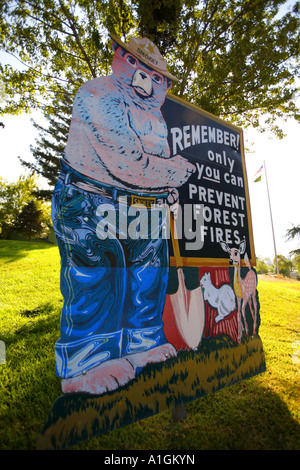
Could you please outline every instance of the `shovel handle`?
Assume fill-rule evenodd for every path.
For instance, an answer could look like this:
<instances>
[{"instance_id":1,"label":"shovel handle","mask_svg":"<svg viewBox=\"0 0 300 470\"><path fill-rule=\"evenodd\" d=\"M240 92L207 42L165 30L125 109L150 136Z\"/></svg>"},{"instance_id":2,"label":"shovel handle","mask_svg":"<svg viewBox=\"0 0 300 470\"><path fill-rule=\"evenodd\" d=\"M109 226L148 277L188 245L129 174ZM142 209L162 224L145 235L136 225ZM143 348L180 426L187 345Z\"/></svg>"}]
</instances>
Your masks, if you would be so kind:
<instances>
[{"instance_id":1,"label":"shovel handle","mask_svg":"<svg viewBox=\"0 0 300 470\"><path fill-rule=\"evenodd\" d=\"M176 267L182 267L183 265L182 258L180 254L177 232L176 227L176 222L173 215L169 209L169 212L170 228L172 243L173 249L176 262Z\"/></svg>"}]
</instances>

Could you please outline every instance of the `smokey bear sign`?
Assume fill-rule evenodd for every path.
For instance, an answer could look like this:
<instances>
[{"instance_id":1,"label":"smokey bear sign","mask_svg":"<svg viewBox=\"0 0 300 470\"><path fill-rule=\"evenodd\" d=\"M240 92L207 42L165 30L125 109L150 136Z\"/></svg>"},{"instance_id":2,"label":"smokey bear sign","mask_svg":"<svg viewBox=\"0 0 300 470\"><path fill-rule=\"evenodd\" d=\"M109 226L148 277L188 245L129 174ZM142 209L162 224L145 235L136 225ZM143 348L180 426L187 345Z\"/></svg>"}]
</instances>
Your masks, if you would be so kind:
<instances>
[{"instance_id":1,"label":"smokey bear sign","mask_svg":"<svg viewBox=\"0 0 300 470\"><path fill-rule=\"evenodd\" d=\"M60 322L60 335L54 346L56 373L60 380L62 395L57 399L37 443L39 448L64 448L91 437L185 403L265 371L264 357L259 333L260 319L249 201L241 130L191 105L168 94L176 77L167 71L166 63L155 44L147 38L130 38L128 44L111 34L113 52L112 75L92 79L82 85L75 96L67 144L62 158L60 175L52 197L52 220L61 258L61 290L63 301Z\"/></svg>"},{"instance_id":2,"label":"smokey bear sign","mask_svg":"<svg viewBox=\"0 0 300 470\"><path fill-rule=\"evenodd\" d=\"M191 175L187 183L179 189L179 196L181 211L177 220L177 238L181 257L183 265L190 266L210 265L215 266L228 264L228 259L224 255L220 242L224 241L230 246L240 244L242 240L246 240L250 262L255 264L250 208L243 150L242 130L223 121L184 101L169 95L163 105L162 110L168 129L168 140L172 155L180 154L196 167L196 171ZM187 207L192 207L188 212Z\"/></svg>"}]
</instances>

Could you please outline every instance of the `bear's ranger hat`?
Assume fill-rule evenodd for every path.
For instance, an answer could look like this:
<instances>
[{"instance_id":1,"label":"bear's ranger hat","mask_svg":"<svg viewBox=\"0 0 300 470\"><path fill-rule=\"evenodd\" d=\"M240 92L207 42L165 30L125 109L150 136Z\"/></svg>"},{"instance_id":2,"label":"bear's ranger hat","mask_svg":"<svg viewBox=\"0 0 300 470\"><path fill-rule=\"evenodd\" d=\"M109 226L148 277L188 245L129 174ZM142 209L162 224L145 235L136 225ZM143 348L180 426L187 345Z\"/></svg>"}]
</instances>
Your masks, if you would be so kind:
<instances>
[{"instance_id":1,"label":"bear's ranger hat","mask_svg":"<svg viewBox=\"0 0 300 470\"><path fill-rule=\"evenodd\" d=\"M138 38L130 37L129 44L126 44L118 38L112 34L110 34L111 38L116 42L123 48L131 53L138 58L147 65L158 72L174 81L179 81L179 79L169 73L166 69L166 62L155 44L147 38Z\"/></svg>"}]
</instances>

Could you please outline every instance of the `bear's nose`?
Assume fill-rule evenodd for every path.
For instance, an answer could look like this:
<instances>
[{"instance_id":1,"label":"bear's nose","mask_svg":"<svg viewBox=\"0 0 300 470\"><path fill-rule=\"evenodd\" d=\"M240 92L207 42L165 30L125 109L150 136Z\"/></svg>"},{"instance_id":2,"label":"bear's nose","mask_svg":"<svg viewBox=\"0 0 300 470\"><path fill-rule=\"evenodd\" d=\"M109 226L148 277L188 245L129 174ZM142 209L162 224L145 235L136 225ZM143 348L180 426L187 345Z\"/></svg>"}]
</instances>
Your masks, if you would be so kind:
<instances>
[{"instance_id":1,"label":"bear's nose","mask_svg":"<svg viewBox=\"0 0 300 470\"><path fill-rule=\"evenodd\" d=\"M145 97L146 96L150 96L152 92L152 81L150 76L144 71L140 69L137 69L133 77L132 81L132 85L135 89L138 94Z\"/></svg>"}]
</instances>

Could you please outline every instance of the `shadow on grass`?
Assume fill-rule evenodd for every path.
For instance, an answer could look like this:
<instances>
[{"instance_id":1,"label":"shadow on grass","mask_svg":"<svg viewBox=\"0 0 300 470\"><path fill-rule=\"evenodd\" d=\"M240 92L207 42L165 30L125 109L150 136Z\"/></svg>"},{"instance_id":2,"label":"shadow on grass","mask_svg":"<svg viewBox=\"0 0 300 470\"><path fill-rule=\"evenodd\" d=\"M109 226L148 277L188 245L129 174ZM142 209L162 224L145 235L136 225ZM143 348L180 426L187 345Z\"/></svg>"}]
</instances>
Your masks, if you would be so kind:
<instances>
[{"instance_id":1,"label":"shadow on grass","mask_svg":"<svg viewBox=\"0 0 300 470\"><path fill-rule=\"evenodd\" d=\"M51 302L46 302L33 309L29 310L24 310L20 312L20 315L28 318L32 318L40 316L40 315L51 314L53 310L53 306Z\"/></svg>"},{"instance_id":2,"label":"shadow on grass","mask_svg":"<svg viewBox=\"0 0 300 470\"><path fill-rule=\"evenodd\" d=\"M37 437L53 403L60 394L60 383L55 371L54 345L59 336L59 323L61 306L59 302L52 303L46 302L35 309L22 312L22 316L27 318L27 322L14 331L5 335L6 353L6 363L0 371L1 375L0 392L0 412L1 418L0 441L0 449L12 450L17 449L34 449Z\"/></svg>"},{"instance_id":3,"label":"shadow on grass","mask_svg":"<svg viewBox=\"0 0 300 470\"><path fill-rule=\"evenodd\" d=\"M90 413L89 418L95 434L82 436L81 442L75 444L65 435L58 434L52 448L61 448L117 450L295 450L300 448L300 426L292 416L287 406L276 393L254 377L231 386L188 402L186 419L174 422L171 412L157 414L153 413L159 393L159 385L164 386L162 378L171 372L170 368L179 365L172 361L169 368L162 364L153 365L145 371L130 384L109 394L111 404L118 414L124 412L124 403L129 424L115 427L112 431L99 432L99 422L102 412L106 413L105 396L92 398L81 395L71 397L73 414L69 419L78 426L78 411L81 406L85 413ZM61 397L60 381L55 372L54 345L59 335L60 304L47 302L32 310L22 312L23 316L28 318L28 323L17 330L7 338L8 368L7 375L2 399L0 445L0 449L34 449L54 405ZM181 374L177 374L177 382L182 383L181 389L188 383L187 370L184 366ZM139 421L131 418L134 416L132 403L139 407ZM155 378L155 383L150 387L146 380ZM175 403L173 399L166 409L171 410ZM168 379L170 387L175 385ZM193 352L181 354L193 355Z\"/></svg>"},{"instance_id":4,"label":"shadow on grass","mask_svg":"<svg viewBox=\"0 0 300 470\"><path fill-rule=\"evenodd\" d=\"M187 405L187 414L191 413L198 418L191 421L197 421L197 429L185 429L184 439L177 443L175 449L184 449L190 443L189 449L228 450L299 450L300 444L300 424L292 415L286 403L274 391L260 383L255 377L243 382L224 389ZM181 430L185 428L183 423Z\"/></svg>"},{"instance_id":5,"label":"shadow on grass","mask_svg":"<svg viewBox=\"0 0 300 470\"><path fill-rule=\"evenodd\" d=\"M0 240L0 259L2 259L7 263L15 261L19 259L27 256L30 251L41 250L49 249L57 246L46 241L27 241L5 240Z\"/></svg>"},{"instance_id":6,"label":"shadow on grass","mask_svg":"<svg viewBox=\"0 0 300 470\"><path fill-rule=\"evenodd\" d=\"M31 310L25 310L19 313L30 320L26 323L9 335L6 340L8 344L13 344L18 342L23 335L27 339L33 342L34 337L42 333L47 334L55 333L59 336L59 327L61 308L60 302L58 301L54 304L48 301ZM43 342L43 335L40 338L41 345ZM34 321L30 321L31 318ZM43 318L38 318L40 316Z\"/></svg>"}]
</instances>

